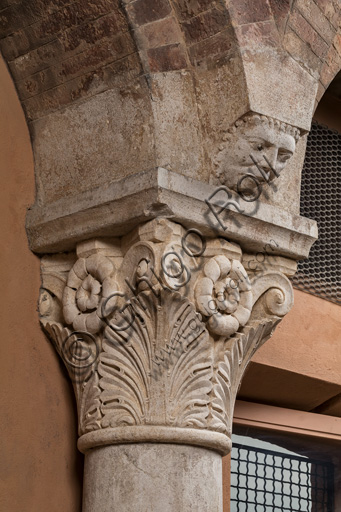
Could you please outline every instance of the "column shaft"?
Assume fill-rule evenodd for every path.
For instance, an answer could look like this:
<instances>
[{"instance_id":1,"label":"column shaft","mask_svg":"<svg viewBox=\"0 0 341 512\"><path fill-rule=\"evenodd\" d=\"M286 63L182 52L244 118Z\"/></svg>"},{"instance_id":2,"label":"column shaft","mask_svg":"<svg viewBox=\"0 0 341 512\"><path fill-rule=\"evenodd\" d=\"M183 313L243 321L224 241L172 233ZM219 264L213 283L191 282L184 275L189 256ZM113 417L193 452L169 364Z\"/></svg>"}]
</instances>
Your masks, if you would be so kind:
<instances>
[{"instance_id":1,"label":"column shaft","mask_svg":"<svg viewBox=\"0 0 341 512\"><path fill-rule=\"evenodd\" d=\"M84 491L83 498L83 512L222 512L222 459L220 455L212 450L185 445L142 443L136 444L112 445L89 450L85 457Z\"/></svg>"}]
</instances>

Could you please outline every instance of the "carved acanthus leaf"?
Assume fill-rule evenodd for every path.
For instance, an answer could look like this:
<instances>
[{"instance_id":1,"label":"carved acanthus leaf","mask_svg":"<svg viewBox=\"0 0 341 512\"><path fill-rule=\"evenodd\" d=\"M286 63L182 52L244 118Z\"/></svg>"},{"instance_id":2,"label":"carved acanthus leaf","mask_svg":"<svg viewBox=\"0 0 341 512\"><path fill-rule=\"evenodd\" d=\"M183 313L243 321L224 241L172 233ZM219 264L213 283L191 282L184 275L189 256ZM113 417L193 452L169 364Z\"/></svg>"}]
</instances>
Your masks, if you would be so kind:
<instances>
[{"instance_id":1,"label":"carved acanthus leaf","mask_svg":"<svg viewBox=\"0 0 341 512\"><path fill-rule=\"evenodd\" d=\"M160 291L158 296L153 292L143 292L136 298L130 299L134 320L129 327L123 331L107 328L98 370L101 377L100 382L103 419L102 426L112 426L150 424L171 424L177 426L204 426L208 413L209 393L211 389L212 368L211 349L207 332L190 302L178 293L165 289Z\"/></svg>"},{"instance_id":2,"label":"carved acanthus leaf","mask_svg":"<svg viewBox=\"0 0 341 512\"><path fill-rule=\"evenodd\" d=\"M224 349L216 352L220 355L215 375L214 396L212 403L212 429L231 434L233 412L235 400L242 377L247 366L256 351L271 335L275 327L281 319L291 308L293 304L293 291L289 280L283 275L277 272L269 272L255 278L250 282L253 296L253 307L250 320L246 326L232 337L224 342Z\"/></svg>"},{"instance_id":3,"label":"carved acanthus leaf","mask_svg":"<svg viewBox=\"0 0 341 512\"><path fill-rule=\"evenodd\" d=\"M150 335L148 331L148 325L137 314L133 323L125 330L118 330L108 327L106 328L102 354L100 356L99 367L102 409L103 418L102 427L142 424L147 416L150 381L150 362L151 356Z\"/></svg>"},{"instance_id":4,"label":"carved acanthus leaf","mask_svg":"<svg viewBox=\"0 0 341 512\"><path fill-rule=\"evenodd\" d=\"M100 428L102 416L101 411L99 380L97 370L92 374L91 378L84 383L84 388L81 397L79 409L79 427L80 435Z\"/></svg>"},{"instance_id":5,"label":"carved acanthus leaf","mask_svg":"<svg viewBox=\"0 0 341 512\"><path fill-rule=\"evenodd\" d=\"M98 377L96 369L99 350L100 340L89 333L74 332L58 323L52 323L41 318L41 322L45 331L54 344L56 349L63 361L73 384L78 405L79 417L79 433L81 434L99 427L101 418L100 409L98 381Z\"/></svg>"},{"instance_id":6,"label":"carved acanthus leaf","mask_svg":"<svg viewBox=\"0 0 341 512\"><path fill-rule=\"evenodd\" d=\"M217 431L231 435L233 412L236 397L241 380L247 365L258 347L270 337L276 321L269 320L268 322L252 325L245 328L242 333L238 334L224 343L224 349L222 359L218 364L215 374L215 382L213 391L212 410L212 421L209 427Z\"/></svg>"},{"instance_id":7,"label":"carved acanthus leaf","mask_svg":"<svg viewBox=\"0 0 341 512\"><path fill-rule=\"evenodd\" d=\"M191 304L186 299L182 298L182 312L177 316L181 330L182 341L180 345L180 354L175 364L168 373L167 378L169 402L167 409L167 419L173 426L187 426L204 428L207 424L207 419L209 412L209 397L212 387L213 367L212 350L208 334L199 316L195 312ZM175 333L174 340L179 340L179 333Z\"/></svg>"}]
</instances>

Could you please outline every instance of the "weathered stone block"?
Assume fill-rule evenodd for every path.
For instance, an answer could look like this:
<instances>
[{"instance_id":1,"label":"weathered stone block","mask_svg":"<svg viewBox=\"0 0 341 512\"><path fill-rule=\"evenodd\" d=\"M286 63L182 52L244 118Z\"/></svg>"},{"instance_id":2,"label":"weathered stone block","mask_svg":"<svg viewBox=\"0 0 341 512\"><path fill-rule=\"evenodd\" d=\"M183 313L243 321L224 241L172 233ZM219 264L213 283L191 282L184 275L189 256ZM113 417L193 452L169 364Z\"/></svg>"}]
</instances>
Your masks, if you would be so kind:
<instances>
[{"instance_id":1,"label":"weathered stone block","mask_svg":"<svg viewBox=\"0 0 341 512\"><path fill-rule=\"evenodd\" d=\"M333 43L339 55L341 56L341 34L337 34L334 39Z\"/></svg>"},{"instance_id":2,"label":"weathered stone block","mask_svg":"<svg viewBox=\"0 0 341 512\"><path fill-rule=\"evenodd\" d=\"M320 82L319 82L317 94L316 99L318 103L324 94L326 90L325 86Z\"/></svg>"},{"instance_id":3,"label":"weathered stone block","mask_svg":"<svg viewBox=\"0 0 341 512\"><path fill-rule=\"evenodd\" d=\"M255 53L245 61L244 69L248 86L250 107L251 111L261 112L265 115L270 115L275 118L306 130L310 129L312 112L317 88L317 80L289 56L281 52L272 50L267 52L261 51Z\"/></svg>"},{"instance_id":4,"label":"weathered stone block","mask_svg":"<svg viewBox=\"0 0 341 512\"><path fill-rule=\"evenodd\" d=\"M70 4L70 0L30 0L30 4L41 17L43 17L56 11Z\"/></svg>"},{"instance_id":5,"label":"weathered stone block","mask_svg":"<svg viewBox=\"0 0 341 512\"><path fill-rule=\"evenodd\" d=\"M89 97L104 91L108 87L100 79L100 73L92 72L71 80L65 83L36 95L23 101L23 105L27 118L29 121L37 119L62 107L71 103L77 99L85 97Z\"/></svg>"},{"instance_id":6,"label":"weathered stone block","mask_svg":"<svg viewBox=\"0 0 341 512\"><path fill-rule=\"evenodd\" d=\"M90 45L88 49L81 53L71 57L62 63L58 75L63 80L85 73L96 67L100 67L104 64L112 62L135 52L136 50L135 44L129 33L125 33L113 39L103 41L96 45L92 46Z\"/></svg>"},{"instance_id":7,"label":"weathered stone block","mask_svg":"<svg viewBox=\"0 0 341 512\"><path fill-rule=\"evenodd\" d=\"M169 15L171 11L171 7L168 0L136 0L133 2L128 4L126 8L129 13L134 24L138 26L158 20L164 18Z\"/></svg>"},{"instance_id":8,"label":"weathered stone block","mask_svg":"<svg viewBox=\"0 0 341 512\"><path fill-rule=\"evenodd\" d=\"M283 33L286 26L286 22L290 12L291 0L269 0L269 1L274 18L279 31Z\"/></svg>"},{"instance_id":9,"label":"weathered stone block","mask_svg":"<svg viewBox=\"0 0 341 512\"><path fill-rule=\"evenodd\" d=\"M60 37L64 47L65 51L71 51L77 48L78 50L96 43L104 38L115 37L121 32L127 32L129 29L126 17L121 10L117 10L96 20L69 30L62 33Z\"/></svg>"},{"instance_id":10,"label":"weathered stone block","mask_svg":"<svg viewBox=\"0 0 341 512\"><path fill-rule=\"evenodd\" d=\"M110 87L129 84L131 82L139 75L143 72L140 59L138 53L134 53L124 58L118 60L102 68L103 77L103 81Z\"/></svg>"},{"instance_id":11,"label":"weathered stone block","mask_svg":"<svg viewBox=\"0 0 341 512\"><path fill-rule=\"evenodd\" d=\"M152 72L159 72L164 71L177 70L187 68L186 56L184 51L180 44L173 44L165 46L149 49L147 53L149 61L149 65Z\"/></svg>"},{"instance_id":12,"label":"weathered stone block","mask_svg":"<svg viewBox=\"0 0 341 512\"><path fill-rule=\"evenodd\" d=\"M55 85L56 78L51 68L47 68L26 78L17 82L16 84L17 90L23 100L31 97L41 93L51 88Z\"/></svg>"},{"instance_id":13,"label":"weathered stone block","mask_svg":"<svg viewBox=\"0 0 341 512\"><path fill-rule=\"evenodd\" d=\"M60 83L59 87L51 87L61 78L55 76L52 69L47 69L28 77L17 84L19 93L22 94L24 108L29 120L34 120L49 112L56 110L70 103L79 98L90 97L109 88L119 84L128 83L141 73L141 63L136 53L104 66L100 69L86 73L81 76L68 81L66 85Z\"/></svg>"},{"instance_id":14,"label":"weathered stone block","mask_svg":"<svg viewBox=\"0 0 341 512\"><path fill-rule=\"evenodd\" d=\"M324 40L328 43L332 41L335 34L335 30L316 4L314 1L308 2L305 0L297 0L295 7L301 12L306 19L317 31Z\"/></svg>"},{"instance_id":15,"label":"weathered stone block","mask_svg":"<svg viewBox=\"0 0 341 512\"><path fill-rule=\"evenodd\" d=\"M226 54L235 48L235 36L232 31L229 29L221 32L209 38L192 45L189 51L190 55L191 61L194 65L201 65L201 62L206 59L220 57Z\"/></svg>"},{"instance_id":16,"label":"weathered stone block","mask_svg":"<svg viewBox=\"0 0 341 512\"><path fill-rule=\"evenodd\" d=\"M152 107L155 126L154 140L157 166L173 169L177 172L192 178L205 180L208 170L205 165L202 133L200 129L200 120L195 96L192 85L192 77L190 72L182 70L165 73L159 73L153 77L153 89L160 92L153 95Z\"/></svg>"},{"instance_id":17,"label":"weathered stone block","mask_svg":"<svg viewBox=\"0 0 341 512\"><path fill-rule=\"evenodd\" d=\"M226 12L221 9L213 8L208 11L190 19L182 24L186 38L189 44L195 43L212 36L225 28L227 20Z\"/></svg>"},{"instance_id":18,"label":"weathered stone block","mask_svg":"<svg viewBox=\"0 0 341 512\"><path fill-rule=\"evenodd\" d=\"M147 48L155 48L160 46L164 46L180 42L182 37L179 26L177 22L174 17L168 17L156 22L141 26L138 30L140 35L144 40Z\"/></svg>"},{"instance_id":19,"label":"weathered stone block","mask_svg":"<svg viewBox=\"0 0 341 512\"><path fill-rule=\"evenodd\" d=\"M10 63L10 67L12 75L15 79L22 79L44 69L59 60L61 54L63 50L61 43L57 40L40 47L16 58L13 62Z\"/></svg>"},{"instance_id":20,"label":"weathered stone block","mask_svg":"<svg viewBox=\"0 0 341 512\"><path fill-rule=\"evenodd\" d=\"M11 61L20 55L29 51L31 47L31 44L29 40L25 31L22 29L0 40L0 49L3 56L7 61Z\"/></svg>"},{"instance_id":21,"label":"weathered stone block","mask_svg":"<svg viewBox=\"0 0 341 512\"><path fill-rule=\"evenodd\" d=\"M266 21L257 23L247 24L236 27L236 33L240 46L244 49L249 48L252 52L258 47L276 47L279 43L278 31L277 31L275 23L272 21Z\"/></svg>"},{"instance_id":22,"label":"weathered stone block","mask_svg":"<svg viewBox=\"0 0 341 512\"><path fill-rule=\"evenodd\" d=\"M290 18L290 24L293 29L299 37L309 44L311 48L318 57L323 58L328 50L328 45L315 29L311 26L301 14L296 10Z\"/></svg>"},{"instance_id":23,"label":"weathered stone block","mask_svg":"<svg viewBox=\"0 0 341 512\"><path fill-rule=\"evenodd\" d=\"M72 3L52 14L41 21L39 32L47 34L57 34L62 31L73 26L78 25L92 19L94 19L106 14L113 10L117 5L117 0L100 0L93 2L90 0L84 0Z\"/></svg>"},{"instance_id":24,"label":"weathered stone block","mask_svg":"<svg viewBox=\"0 0 341 512\"><path fill-rule=\"evenodd\" d=\"M179 0L174 3L175 8L181 20L185 20L193 17L208 9L217 4L218 3L211 0Z\"/></svg>"},{"instance_id":25,"label":"weathered stone block","mask_svg":"<svg viewBox=\"0 0 341 512\"><path fill-rule=\"evenodd\" d=\"M318 78L322 66L322 62L304 41L296 35L296 33L289 28L286 33L284 37L283 44L285 48L292 56L296 60L315 77Z\"/></svg>"},{"instance_id":26,"label":"weathered stone block","mask_svg":"<svg viewBox=\"0 0 341 512\"><path fill-rule=\"evenodd\" d=\"M341 65L341 57L334 47L331 46L328 53L326 60L322 68L321 75L321 82L327 87L332 80L340 69Z\"/></svg>"},{"instance_id":27,"label":"weathered stone block","mask_svg":"<svg viewBox=\"0 0 341 512\"><path fill-rule=\"evenodd\" d=\"M34 118L58 107L72 102L72 98L89 98L87 102L76 103L69 108L38 120L33 126L36 156L36 167L43 189L39 188L39 196L44 197L47 202L74 194L81 190L93 190L125 176L153 167L154 161L153 133L148 88L144 79L136 79L127 84L125 80L114 89L103 92L106 85L92 73L87 76L78 78L24 102L29 114Z\"/></svg>"},{"instance_id":28,"label":"weathered stone block","mask_svg":"<svg viewBox=\"0 0 341 512\"><path fill-rule=\"evenodd\" d=\"M229 3L230 12L235 22L239 25L247 23L252 23L256 22L265 21L271 19L271 12L270 7L267 0L235 0Z\"/></svg>"},{"instance_id":29,"label":"weathered stone block","mask_svg":"<svg viewBox=\"0 0 341 512\"><path fill-rule=\"evenodd\" d=\"M6 37L6 36L19 29L36 21L37 17L30 5L30 2L20 1L22 2L10 5L1 11L0 18L0 38Z\"/></svg>"},{"instance_id":30,"label":"weathered stone block","mask_svg":"<svg viewBox=\"0 0 341 512\"><path fill-rule=\"evenodd\" d=\"M337 21L338 16L337 7L337 2L338 1L334 2L331 0L314 0L315 2L321 10L326 17L334 27L334 28L338 28L338 19Z\"/></svg>"},{"instance_id":31,"label":"weathered stone block","mask_svg":"<svg viewBox=\"0 0 341 512\"><path fill-rule=\"evenodd\" d=\"M23 31L30 43L30 49L32 50L37 48L52 41L56 40L55 34L48 33L41 30L41 21L36 22L24 28ZM20 34L17 35L20 37Z\"/></svg>"}]
</instances>

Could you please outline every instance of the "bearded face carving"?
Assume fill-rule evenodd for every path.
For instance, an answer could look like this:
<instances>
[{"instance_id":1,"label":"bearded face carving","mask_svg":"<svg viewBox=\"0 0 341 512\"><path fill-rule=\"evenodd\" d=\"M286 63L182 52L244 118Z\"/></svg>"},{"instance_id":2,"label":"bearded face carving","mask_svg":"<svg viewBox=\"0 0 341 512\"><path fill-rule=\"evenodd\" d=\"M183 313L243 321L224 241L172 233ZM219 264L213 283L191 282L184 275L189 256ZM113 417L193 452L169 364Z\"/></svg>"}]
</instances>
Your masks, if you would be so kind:
<instances>
[{"instance_id":1,"label":"bearded face carving","mask_svg":"<svg viewBox=\"0 0 341 512\"><path fill-rule=\"evenodd\" d=\"M224 143L220 146L220 150L215 160L216 174L221 184L225 185L229 188L238 191L238 182L248 174L254 175L259 183L273 181L282 171L288 161L294 153L300 132L298 128L268 117L255 114L250 114L240 118L224 136ZM248 188L252 188L256 185L254 179L248 179Z\"/></svg>"}]
</instances>

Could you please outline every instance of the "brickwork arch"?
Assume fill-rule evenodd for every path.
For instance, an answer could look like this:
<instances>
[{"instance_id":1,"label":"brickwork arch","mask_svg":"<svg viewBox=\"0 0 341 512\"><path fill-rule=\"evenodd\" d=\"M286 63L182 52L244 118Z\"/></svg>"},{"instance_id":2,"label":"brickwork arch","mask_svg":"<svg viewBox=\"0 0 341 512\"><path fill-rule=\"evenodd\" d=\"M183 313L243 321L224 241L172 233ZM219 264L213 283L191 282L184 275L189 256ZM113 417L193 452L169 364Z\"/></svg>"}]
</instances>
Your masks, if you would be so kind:
<instances>
[{"instance_id":1,"label":"brickwork arch","mask_svg":"<svg viewBox=\"0 0 341 512\"><path fill-rule=\"evenodd\" d=\"M165 72L177 69L186 69L192 65L213 66L220 60L229 58L246 44L255 46L259 44L280 46L314 76L319 78L318 100L341 66L340 4L335 0L282 0L234 0L227 3L207 0L137 0L133 1L103 0L92 2L88 0L68 1L32 0L31 2L2 0L0 23L0 49L8 65L29 122L64 106L89 97L113 86L118 77L124 79L146 72ZM142 70L138 50L144 65Z\"/></svg>"}]
</instances>

